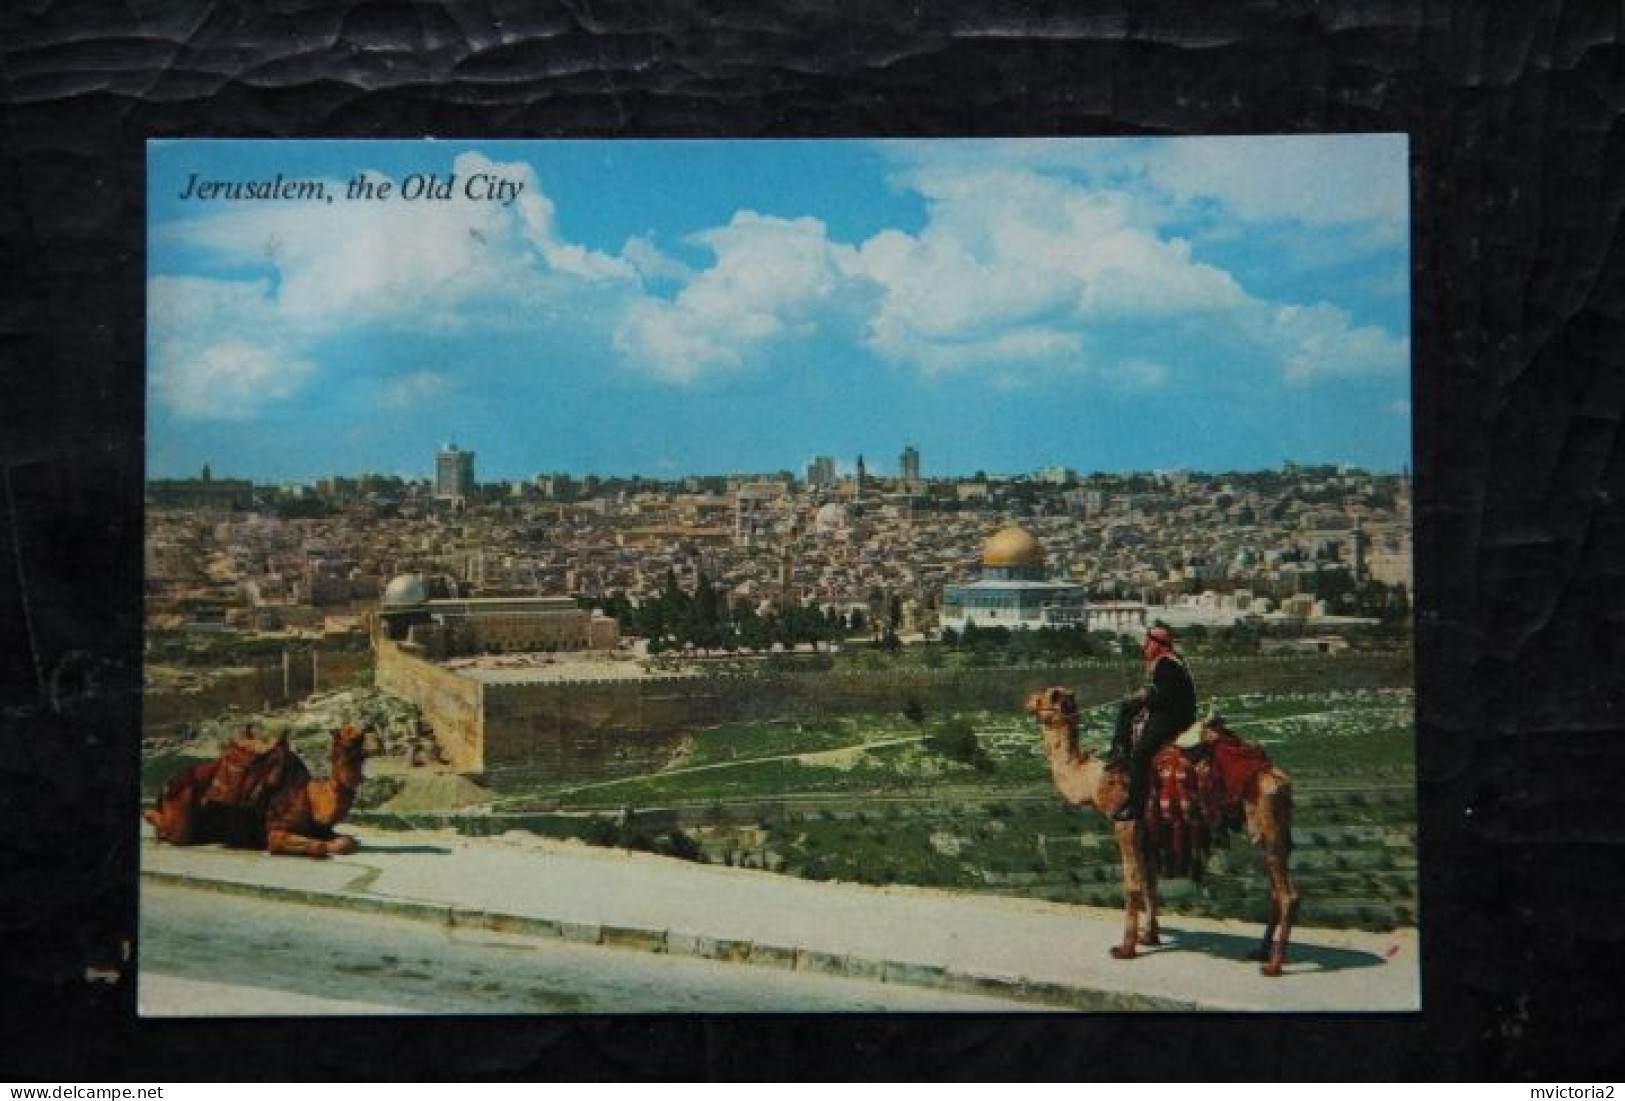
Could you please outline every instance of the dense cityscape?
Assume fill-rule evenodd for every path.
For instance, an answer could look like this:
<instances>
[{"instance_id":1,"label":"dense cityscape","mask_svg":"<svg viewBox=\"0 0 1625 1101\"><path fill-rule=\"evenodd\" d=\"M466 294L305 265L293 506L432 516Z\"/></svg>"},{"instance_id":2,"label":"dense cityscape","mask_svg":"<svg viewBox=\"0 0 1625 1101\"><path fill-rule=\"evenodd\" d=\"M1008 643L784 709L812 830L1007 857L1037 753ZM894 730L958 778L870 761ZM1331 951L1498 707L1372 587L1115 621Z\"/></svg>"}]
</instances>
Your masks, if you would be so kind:
<instances>
[{"instance_id":1,"label":"dense cityscape","mask_svg":"<svg viewBox=\"0 0 1625 1101\"><path fill-rule=\"evenodd\" d=\"M624 642L644 634L638 613L669 593L704 594L722 620L755 621L815 613L839 635L882 629L904 642L939 636L945 589L975 579L989 534L1015 524L1037 540L1049 578L1070 580L1086 594L1092 631L1157 620L1180 626L1290 623L1325 637L1345 626L1408 620L1411 575L1409 477L1344 467L1286 464L1274 470L1213 474L1189 471L1081 474L1061 467L1013 476L923 477L920 451L906 447L889 476L871 473L862 456L838 473L834 458L820 455L803 470L668 480L543 473L525 481L477 482L474 452L448 444L435 455L435 477L331 476L310 485L265 485L212 474L149 482L146 563L149 628L249 632L355 632L392 578L409 572L442 579L452 594L467 597L565 595L618 616ZM653 644L743 646L761 638L682 639L674 636Z\"/></svg>"}]
</instances>

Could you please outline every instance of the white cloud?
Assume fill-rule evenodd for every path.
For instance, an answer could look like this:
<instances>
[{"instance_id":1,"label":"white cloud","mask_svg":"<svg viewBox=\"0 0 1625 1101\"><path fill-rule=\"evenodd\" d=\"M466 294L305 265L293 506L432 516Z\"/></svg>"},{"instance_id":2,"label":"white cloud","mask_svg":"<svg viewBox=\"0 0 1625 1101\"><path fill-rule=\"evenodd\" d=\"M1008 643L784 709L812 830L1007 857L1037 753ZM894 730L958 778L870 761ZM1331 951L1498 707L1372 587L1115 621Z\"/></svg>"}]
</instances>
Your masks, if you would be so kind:
<instances>
[{"instance_id":1,"label":"white cloud","mask_svg":"<svg viewBox=\"0 0 1625 1101\"><path fill-rule=\"evenodd\" d=\"M1217 200L1235 225L1259 218L1403 224L1403 197L1392 185L1395 145L1251 138L1245 142L971 144L920 157L894 181L925 200L925 219L916 230L886 229L852 244L835 241L817 217L779 218L745 210L686 239L711 255L694 268L663 252L652 237L633 237L613 256L564 237L556 208L531 167L465 152L452 167L461 179L485 172L525 184L513 205L464 201L221 205L164 230L174 242L237 274L231 279L157 277L150 282L153 396L183 417L239 417L294 396L314 379L317 345L376 325L397 333L478 333L541 343L568 326L589 355L612 350L629 369L675 386L767 366L787 347L828 337L922 374L980 371L999 383L1069 371L1129 391L1158 386L1193 366L1188 334L1207 325L1239 337L1290 381L1401 371L1409 362L1409 342L1329 304L1265 302L1166 228L1171 205ZM444 384L435 373L417 370L379 393L393 407L437 399Z\"/></svg>"},{"instance_id":2,"label":"white cloud","mask_svg":"<svg viewBox=\"0 0 1625 1101\"><path fill-rule=\"evenodd\" d=\"M442 374L426 370L418 370L389 381L383 388L381 400L386 407L396 410L404 410L434 402L450 392L450 384Z\"/></svg>"},{"instance_id":3,"label":"white cloud","mask_svg":"<svg viewBox=\"0 0 1625 1101\"><path fill-rule=\"evenodd\" d=\"M477 153L464 153L452 165L459 181L481 173L519 181L524 187L512 205L468 200L457 185L448 201L392 199L289 204L253 203L213 208L162 230L161 247L196 250L214 267L274 274L257 278L155 277L148 286L155 397L183 417L240 417L295 394L313 370L311 349L322 339L376 325L401 333L474 331L519 334L556 323L578 297L623 294L636 287L637 271L631 263L562 239L557 232L554 207L529 164L501 164ZM246 352L251 346L284 366L279 376ZM264 373L260 388L237 387L231 380ZM427 396L420 379L391 397ZM330 193L343 195L343 183L327 180Z\"/></svg>"},{"instance_id":4,"label":"white cloud","mask_svg":"<svg viewBox=\"0 0 1625 1101\"><path fill-rule=\"evenodd\" d=\"M936 371L990 363L1002 355L1005 369L1055 365L1058 359L1077 355L1084 330L1101 323L1155 325L1159 320L1237 308L1248 298L1229 273L1194 260L1186 241L1165 239L1134 222L1134 204L1115 192L1087 190L1064 181L1023 172L933 170L915 174L914 184L929 200L929 222L917 236L889 230L870 239L862 248L863 272L882 290L881 306L869 325L869 344L886 358ZM985 348L987 354L967 354L966 349Z\"/></svg>"},{"instance_id":5,"label":"white cloud","mask_svg":"<svg viewBox=\"0 0 1625 1101\"><path fill-rule=\"evenodd\" d=\"M1294 220L1313 227L1363 221L1396 232L1407 223L1409 198L1405 139L1403 135L1296 135L1288 136L1185 138L1144 146L1146 167L1152 184L1183 200L1213 199L1223 203L1232 214L1248 221Z\"/></svg>"},{"instance_id":6,"label":"white cloud","mask_svg":"<svg viewBox=\"0 0 1625 1101\"><path fill-rule=\"evenodd\" d=\"M1069 361L1080 367L1084 343L1080 335L1071 331L1039 327L1011 329L965 340L921 342L910 349L914 364L929 374L952 372L970 368L991 369L997 374L1008 374L1010 368L1038 364L1048 368L1063 366Z\"/></svg>"},{"instance_id":7,"label":"white cloud","mask_svg":"<svg viewBox=\"0 0 1625 1101\"><path fill-rule=\"evenodd\" d=\"M637 273L629 262L560 239L555 228L554 207L528 164L502 164L473 152L460 154L452 168L460 181L478 174L499 175L525 184L518 200L509 206L465 199L458 187L448 201L391 199L320 204L253 204L213 211L174 227L174 240L203 250L217 261L238 265L272 264L279 273L276 301L286 323L314 331L367 321L420 329L468 324L472 316L484 325L508 307L576 282L632 281ZM328 180L328 191L342 194L343 184Z\"/></svg>"},{"instance_id":8,"label":"white cloud","mask_svg":"<svg viewBox=\"0 0 1625 1101\"><path fill-rule=\"evenodd\" d=\"M1171 363L1187 359L1191 329L1207 324L1244 338L1290 382L1385 373L1408 365L1409 342L1375 326L1360 326L1335 306L1269 303L1250 294L1227 271L1196 259L1187 240L1160 234L1133 196L1032 172L957 166L918 169L905 178L927 201L926 224L915 233L883 229L854 248L831 240L823 223L811 218L788 220L740 211L727 225L691 237L714 253L714 264L697 271L673 268L653 247L636 249L638 268L678 279L681 288L669 297L645 295L628 306L614 337L625 362L665 382L688 383L712 373L742 370L774 344L819 332L842 331L890 363L932 374L979 370L1002 382L1063 371L1087 374L1118 390L1162 386L1172 377ZM1109 330L1141 351L1126 357L1088 355L1091 332Z\"/></svg>"},{"instance_id":9,"label":"white cloud","mask_svg":"<svg viewBox=\"0 0 1625 1101\"><path fill-rule=\"evenodd\" d=\"M184 418L206 420L247 420L266 405L295 394L314 368L307 360L286 357L271 349L234 336L203 344L193 354L167 362L159 370L154 379L156 394Z\"/></svg>"},{"instance_id":10,"label":"white cloud","mask_svg":"<svg viewBox=\"0 0 1625 1101\"><path fill-rule=\"evenodd\" d=\"M1311 226L1361 223L1396 230L1407 224L1409 206L1407 140L1403 134L1323 134L1161 138L1011 139L996 141L896 141L881 146L890 158L905 169L972 173L990 163L1071 180L1091 188L1117 191L1135 205L1139 222L1151 225L1173 212L1173 204L1218 202L1228 216L1251 222L1296 221Z\"/></svg>"},{"instance_id":11,"label":"white cloud","mask_svg":"<svg viewBox=\"0 0 1625 1101\"><path fill-rule=\"evenodd\" d=\"M1283 375L1289 382L1304 383L1327 377L1353 377L1400 373L1409 368L1410 342L1375 326L1355 326L1345 310L1322 303L1311 306L1284 305L1274 309L1269 322L1268 341L1275 347L1283 365Z\"/></svg>"},{"instance_id":12,"label":"white cloud","mask_svg":"<svg viewBox=\"0 0 1625 1101\"><path fill-rule=\"evenodd\" d=\"M832 314L846 308L855 289L856 251L829 241L824 224L813 217L788 220L741 211L725 226L693 235L692 241L713 251L716 263L693 275L672 298L647 296L629 305L614 335L614 345L628 365L669 382L686 383L712 371L736 371L745 366L751 354L773 341L814 335Z\"/></svg>"},{"instance_id":13,"label":"white cloud","mask_svg":"<svg viewBox=\"0 0 1625 1101\"><path fill-rule=\"evenodd\" d=\"M693 269L664 253L651 238L635 237L628 240L622 248L621 256L645 282L669 280L685 281L695 276Z\"/></svg>"},{"instance_id":14,"label":"white cloud","mask_svg":"<svg viewBox=\"0 0 1625 1101\"><path fill-rule=\"evenodd\" d=\"M149 367L153 396L185 419L246 420L271 404L296 394L316 368L281 324L268 281L232 281L179 277L158 277L149 285Z\"/></svg>"}]
</instances>

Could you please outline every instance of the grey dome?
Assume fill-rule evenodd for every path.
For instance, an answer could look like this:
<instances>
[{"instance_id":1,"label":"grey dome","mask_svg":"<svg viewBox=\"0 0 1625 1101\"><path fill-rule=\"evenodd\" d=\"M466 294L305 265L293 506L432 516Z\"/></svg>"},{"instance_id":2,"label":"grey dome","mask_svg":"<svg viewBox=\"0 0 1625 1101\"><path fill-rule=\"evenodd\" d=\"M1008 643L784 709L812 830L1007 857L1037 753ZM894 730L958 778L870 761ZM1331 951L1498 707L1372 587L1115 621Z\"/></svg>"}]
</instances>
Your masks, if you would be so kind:
<instances>
[{"instance_id":1,"label":"grey dome","mask_svg":"<svg viewBox=\"0 0 1625 1101\"><path fill-rule=\"evenodd\" d=\"M421 574L409 573L394 577L385 588L381 598L381 605L386 608L404 608L422 605L428 598L424 578Z\"/></svg>"}]
</instances>

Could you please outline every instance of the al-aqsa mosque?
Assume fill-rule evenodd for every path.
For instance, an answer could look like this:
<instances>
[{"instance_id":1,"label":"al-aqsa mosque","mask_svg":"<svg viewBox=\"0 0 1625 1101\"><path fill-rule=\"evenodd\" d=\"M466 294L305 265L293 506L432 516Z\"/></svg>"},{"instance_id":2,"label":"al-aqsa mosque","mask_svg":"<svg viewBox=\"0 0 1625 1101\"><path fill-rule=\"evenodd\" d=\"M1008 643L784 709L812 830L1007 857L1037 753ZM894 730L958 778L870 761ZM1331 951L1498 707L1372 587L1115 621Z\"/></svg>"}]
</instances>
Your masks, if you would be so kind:
<instances>
[{"instance_id":1,"label":"al-aqsa mosque","mask_svg":"<svg viewBox=\"0 0 1625 1101\"><path fill-rule=\"evenodd\" d=\"M946 586L940 623L943 628L960 632L973 623L979 628L1003 627L1015 630L1083 626L1087 623L1087 604L1084 586L1073 581L1049 581L1043 546L1029 531L1014 525L995 531L983 546L981 579L972 583Z\"/></svg>"}]
</instances>

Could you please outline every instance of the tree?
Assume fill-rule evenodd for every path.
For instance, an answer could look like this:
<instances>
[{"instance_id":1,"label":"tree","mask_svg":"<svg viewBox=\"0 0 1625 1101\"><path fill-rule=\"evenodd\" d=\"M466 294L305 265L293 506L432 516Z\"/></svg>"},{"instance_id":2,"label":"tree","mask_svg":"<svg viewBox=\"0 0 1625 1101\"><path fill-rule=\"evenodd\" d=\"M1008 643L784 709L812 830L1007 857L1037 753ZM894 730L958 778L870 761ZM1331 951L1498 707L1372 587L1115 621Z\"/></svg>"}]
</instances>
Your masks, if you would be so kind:
<instances>
[{"instance_id":1,"label":"tree","mask_svg":"<svg viewBox=\"0 0 1625 1101\"><path fill-rule=\"evenodd\" d=\"M872 587L867 595L868 617L872 634L877 641L883 628L883 621L886 610L886 598L884 593L879 587Z\"/></svg>"},{"instance_id":2,"label":"tree","mask_svg":"<svg viewBox=\"0 0 1625 1101\"><path fill-rule=\"evenodd\" d=\"M974 729L968 721L961 717L943 721L932 734L927 737L924 744L931 751L949 759L968 765L981 772L992 772L995 766L993 761L979 741Z\"/></svg>"}]
</instances>

